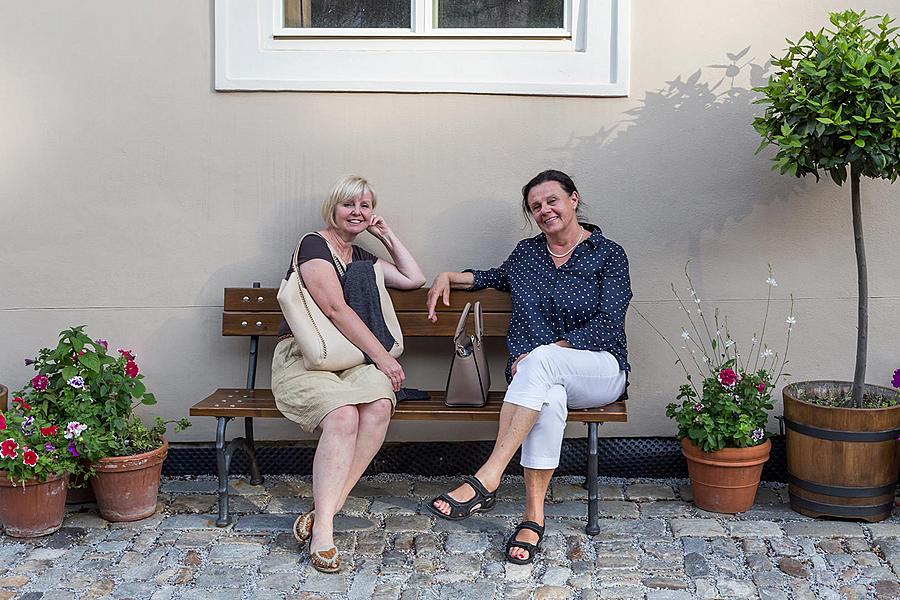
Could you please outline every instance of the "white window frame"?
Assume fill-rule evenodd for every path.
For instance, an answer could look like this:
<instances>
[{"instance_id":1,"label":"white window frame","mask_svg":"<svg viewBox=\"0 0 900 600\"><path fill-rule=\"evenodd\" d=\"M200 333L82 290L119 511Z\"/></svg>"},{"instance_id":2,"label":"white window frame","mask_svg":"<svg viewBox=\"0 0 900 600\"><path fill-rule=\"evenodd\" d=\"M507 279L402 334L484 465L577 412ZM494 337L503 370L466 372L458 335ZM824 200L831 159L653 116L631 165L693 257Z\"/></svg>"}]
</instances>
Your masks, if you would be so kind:
<instances>
[{"instance_id":1,"label":"white window frame","mask_svg":"<svg viewBox=\"0 0 900 600\"><path fill-rule=\"evenodd\" d=\"M408 29L335 29L283 27L283 0L215 0L215 88L220 91L259 90L510 94L581 96L624 96L628 95L630 0L567 0L563 29L432 29L430 11L413 11L413 25Z\"/></svg>"}]
</instances>

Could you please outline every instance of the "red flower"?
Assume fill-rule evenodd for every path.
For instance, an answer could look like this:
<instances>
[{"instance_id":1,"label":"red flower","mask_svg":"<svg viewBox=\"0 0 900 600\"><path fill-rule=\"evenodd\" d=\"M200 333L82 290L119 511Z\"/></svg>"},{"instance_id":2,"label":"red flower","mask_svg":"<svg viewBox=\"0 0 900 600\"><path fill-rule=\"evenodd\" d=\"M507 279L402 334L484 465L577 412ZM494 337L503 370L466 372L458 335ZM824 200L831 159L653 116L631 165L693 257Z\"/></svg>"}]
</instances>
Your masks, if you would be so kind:
<instances>
[{"instance_id":1,"label":"red flower","mask_svg":"<svg viewBox=\"0 0 900 600\"><path fill-rule=\"evenodd\" d=\"M49 379L44 375L36 375L31 381L32 387L37 391L42 391L46 390L49 385Z\"/></svg>"},{"instance_id":2,"label":"red flower","mask_svg":"<svg viewBox=\"0 0 900 600\"><path fill-rule=\"evenodd\" d=\"M127 350L122 348L117 348L118 353L129 361L134 361L135 357L135 356L131 350Z\"/></svg>"},{"instance_id":3,"label":"red flower","mask_svg":"<svg viewBox=\"0 0 900 600\"><path fill-rule=\"evenodd\" d=\"M764 382L759 382L756 387L759 393L764 393L766 390L766 383Z\"/></svg>"},{"instance_id":4,"label":"red flower","mask_svg":"<svg viewBox=\"0 0 900 600\"><path fill-rule=\"evenodd\" d=\"M38 458L38 456L36 452L26 446L23 451L23 463L28 466L35 466Z\"/></svg>"},{"instance_id":5,"label":"red flower","mask_svg":"<svg viewBox=\"0 0 900 600\"><path fill-rule=\"evenodd\" d=\"M128 360L125 366L125 374L129 377L134 378L139 374L139 369L136 363L132 360Z\"/></svg>"},{"instance_id":6,"label":"red flower","mask_svg":"<svg viewBox=\"0 0 900 600\"><path fill-rule=\"evenodd\" d=\"M51 436L56 434L58 430L57 426L53 425L48 427L40 428L40 432L42 436Z\"/></svg>"},{"instance_id":7,"label":"red flower","mask_svg":"<svg viewBox=\"0 0 900 600\"><path fill-rule=\"evenodd\" d=\"M729 388L734 386L738 382L738 377L737 373L733 370L729 368L725 368L720 371L718 375L718 381L724 386Z\"/></svg>"},{"instance_id":8,"label":"red flower","mask_svg":"<svg viewBox=\"0 0 900 600\"><path fill-rule=\"evenodd\" d=\"M0 413L0 431L5 430L7 425L6 426L6 421L4 416Z\"/></svg>"},{"instance_id":9,"label":"red flower","mask_svg":"<svg viewBox=\"0 0 900 600\"><path fill-rule=\"evenodd\" d=\"M26 403L25 402L23 398L19 397L15 397L12 402L15 404L16 403L20 404L23 409L26 410L31 410L31 406Z\"/></svg>"},{"instance_id":10,"label":"red flower","mask_svg":"<svg viewBox=\"0 0 900 600\"><path fill-rule=\"evenodd\" d=\"M5 458L16 458L18 455L17 450L19 447L16 441L10 438L0 442L0 457Z\"/></svg>"}]
</instances>

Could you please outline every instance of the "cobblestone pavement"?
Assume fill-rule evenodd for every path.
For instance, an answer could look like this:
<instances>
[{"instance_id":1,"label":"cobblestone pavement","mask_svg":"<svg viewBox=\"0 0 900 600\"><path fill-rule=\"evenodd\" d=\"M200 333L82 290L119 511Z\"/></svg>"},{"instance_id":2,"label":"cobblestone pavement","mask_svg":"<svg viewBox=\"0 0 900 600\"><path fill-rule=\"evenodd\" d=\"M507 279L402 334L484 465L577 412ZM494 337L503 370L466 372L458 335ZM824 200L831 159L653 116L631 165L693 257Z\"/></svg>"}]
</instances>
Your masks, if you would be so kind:
<instances>
[{"instance_id":1,"label":"cobblestone pavement","mask_svg":"<svg viewBox=\"0 0 900 600\"><path fill-rule=\"evenodd\" d=\"M576 478L555 479L548 502L547 536L534 566L516 566L502 561L503 543L522 510L522 480L505 480L496 509L456 524L430 517L422 502L456 484L452 479L424 480L401 476L366 478L357 487L336 524L338 546L348 562L337 576L315 573L289 531L296 514L309 506L310 484L307 478L269 476L262 487L239 481L233 482L235 525L220 529L214 525L215 485L213 478L163 480L157 515L137 523L111 524L100 518L92 504L71 507L61 531L40 539L0 538L0 599L55 600L107 598L174 599L398 599L441 598L554 599L645 598L654 600L692 598L900 598L900 515L879 524L811 520L789 510L784 486L763 484L751 511L735 516L706 513L690 504L690 489L684 480L602 480L601 533L592 539L585 535L586 497Z\"/></svg>"}]
</instances>

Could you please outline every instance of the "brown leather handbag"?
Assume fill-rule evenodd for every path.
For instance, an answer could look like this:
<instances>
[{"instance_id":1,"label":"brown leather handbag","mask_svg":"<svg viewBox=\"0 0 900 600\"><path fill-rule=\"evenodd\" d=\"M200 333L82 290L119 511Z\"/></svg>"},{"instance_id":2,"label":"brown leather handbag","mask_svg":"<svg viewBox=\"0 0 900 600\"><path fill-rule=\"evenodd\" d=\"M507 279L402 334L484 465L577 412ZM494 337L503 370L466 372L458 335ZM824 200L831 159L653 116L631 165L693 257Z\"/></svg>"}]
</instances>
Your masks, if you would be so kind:
<instances>
[{"instance_id":1,"label":"brown leather handbag","mask_svg":"<svg viewBox=\"0 0 900 600\"><path fill-rule=\"evenodd\" d=\"M453 407L481 407L486 403L490 386L490 375L483 345L483 318L480 302L475 302L474 307L475 335L468 335L466 331L467 318L472 304L468 302L463 310L453 339L454 351L448 378L445 400L445 405Z\"/></svg>"}]
</instances>

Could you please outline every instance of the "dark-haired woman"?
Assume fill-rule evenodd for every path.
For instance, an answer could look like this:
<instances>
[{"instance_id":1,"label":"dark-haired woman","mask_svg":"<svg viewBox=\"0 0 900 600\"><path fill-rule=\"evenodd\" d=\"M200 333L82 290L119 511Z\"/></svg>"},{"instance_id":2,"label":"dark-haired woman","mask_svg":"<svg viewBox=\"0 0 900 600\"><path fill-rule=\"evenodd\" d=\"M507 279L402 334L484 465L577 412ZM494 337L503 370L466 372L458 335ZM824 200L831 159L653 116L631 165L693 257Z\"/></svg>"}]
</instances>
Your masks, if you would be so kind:
<instances>
[{"instance_id":1,"label":"dark-haired woman","mask_svg":"<svg viewBox=\"0 0 900 600\"><path fill-rule=\"evenodd\" d=\"M578 221L580 196L571 177L559 171L549 170L537 175L522 188L522 209L536 223L542 233L520 242L502 266L484 271L446 272L437 275L429 292L427 306L432 322L436 321L435 304L440 300L449 305L450 290L493 288L511 293L512 313L507 340L510 355L507 366L508 388L501 411L497 439L490 457L478 471L455 490L435 498L427 507L437 516L455 521L492 508L500 479L516 450L522 446L521 463L525 472L526 505L524 519L507 542L506 559L519 565L532 562L544 534L544 500L553 471L558 465L568 409L596 408L615 401L625 391L628 366L624 322L631 295L628 260L622 247L603 236L598 226Z\"/></svg>"}]
</instances>

